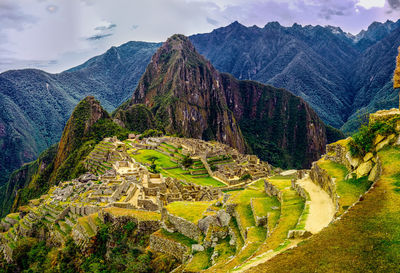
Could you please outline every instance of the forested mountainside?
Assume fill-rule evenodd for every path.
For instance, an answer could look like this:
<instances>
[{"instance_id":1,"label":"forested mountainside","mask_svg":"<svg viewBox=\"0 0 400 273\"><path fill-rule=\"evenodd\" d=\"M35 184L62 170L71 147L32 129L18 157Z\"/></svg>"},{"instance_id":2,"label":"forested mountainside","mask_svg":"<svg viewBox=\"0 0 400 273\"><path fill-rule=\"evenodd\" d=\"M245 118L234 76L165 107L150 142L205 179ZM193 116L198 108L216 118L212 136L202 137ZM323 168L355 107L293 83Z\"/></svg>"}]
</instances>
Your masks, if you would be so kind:
<instances>
[{"instance_id":1,"label":"forested mountainside","mask_svg":"<svg viewBox=\"0 0 400 273\"><path fill-rule=\"evenodd\" d=\"M24 163L34 160L44 150L58 141L65 125L74 108L85 96L92 95L99 99L107 110L111 111L127 99L135 88L151 57L160 44L139 42L130 42L118 47L113 47L104 54L93 58L83 64L68 71L58 74L52 74L39 70L30 69L8 71L0 74L0 128L0 146L2 151L0 155L0 185L5 182L12 171L18 168Z\"/></svg>"},{"instance_id":2,"label":"forested mountainside","mask_svg":"<svg viewBox=\"0 0 400 273\"><path fill-rule=\"evenodd\" d=\"M394 63L391 55L397 46L397 42L399 21L388 23L374 23L366 30L355 36L350 35L335 27L307 26L294 25L290 27L284 27L275 22L267 24L264 28L242 26L236 22L226 27L217 29L210 33L195 35L189 37L199 53L205 56L219 71L233 74L236 78L254 80L284 88L303 98L327 124L352 132L360 123L360 115L366 111L373 111L380 107L389 108L395 106L394 92L390 85ZM26 162L36 159L40 152L58 141L65 124L75 105L87 95L95 95L108 111L113 110L131 95L152 56L162 43L129 42L119 47L113 47L104 54L93 58L85 63L60 74L51 74L38 70L24 70L8 71L0 74L0 105L3 110L0 114L0 146L3 151L0 156L0 183L4 183L11 172ZM377 69L370 69L372 65Z\"/></svg>"},{"instance_id":3,"label":"forested mountainside","mask_svg":"<svg viewBox=\"0 0 400 273\"><path fill-rule=\"evenodd\" d=\"M252 81L240 81L229 75L220 73L203 57L196 50L188 38L182 35L174 35L165 42L152 58L131 99L117 110L114 116L118 123L132 130L136 128L142 121L132 123L129 119L132 114L136 115L135 111L139 105L146 107L153 117L152 123L155 127L149 126L148 129L155 128L164 131L169 134L175 134L185 137L219 141L227 144L243 152L255 153L263 160L267 161L277 166L304 168L309 167L312 162L323 154L327 140L325 125L305 101L283 89L279 89Z\"/></svg>"}]
</instances>

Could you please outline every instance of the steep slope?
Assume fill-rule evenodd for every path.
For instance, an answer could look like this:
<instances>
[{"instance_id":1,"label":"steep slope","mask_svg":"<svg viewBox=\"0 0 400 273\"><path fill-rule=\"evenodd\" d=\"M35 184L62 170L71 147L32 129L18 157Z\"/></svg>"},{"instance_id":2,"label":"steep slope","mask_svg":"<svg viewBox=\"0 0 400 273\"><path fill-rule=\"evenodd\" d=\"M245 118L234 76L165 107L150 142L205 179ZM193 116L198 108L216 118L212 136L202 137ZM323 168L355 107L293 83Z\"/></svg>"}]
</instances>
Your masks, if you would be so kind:
<instances>
[{"instance_id":1,"label":"steep slope","mask_svg":"<svg viewBox=\"0 0 400 273\"><path fill-rule=\"evenodd\" d=\"M352 40L336 36L329 28L294 25L287 28L276 22L267 24L264 28L252 27L246 27L236 22L226 27L217 29L208 34L192 35L191 40L201 53L212 62L219 71L231 73L239 79L255 80L290 90L307 101L317 112L321 118L330 124L337 127L344 123L351 101L351 95L347 81L347 76L349 69L348 64L354 61L358 54L352 46Z\"/></svg>"},{"instance_id":2,"label":"steep slope","mask_svg":"<svg viewBox=\"0 0 400 273\"><path fill-rule=\"evenodd\" d=\"M187 37L180 35L174 35L165 42L152 58L134 93L130 102L121 109L125 111L135 104L144 104L152 111L159 128L171 134L176 134L188 137L208 139L215 139L228 144L240 151L245 151L245 144L240 130L231 111L228 109L223 90L220 85L220 75L206 59L197 53ZM115 118L125 122L124 116L117 111Z\"/></svg>"},{"instance_id":3,"label":"steep slope","mask_svg":"<svg viewBox=\"0 0 400 273\"><path fill-rule=\"evenodd\" d=\"M393 88L393 72L395 68L395 56L397 56L397 49L400 44L400 28L397 28L388 36L366 50L354 64L353 67L355 72L351 82L356 94L353 102L351 115L346 123L342 128L346 131L353 131L357 129L361 123L365 121L362 117L367 113L371 113L381 109L389 109L398 106L398 93Z\"/></svg>"},{"instance_id":4,"label":"steep slope","mask_svg":"<svg viewBox=\"0 0 400 273\"><path fill-rule=\"evenodd\" d=\"M176 134L194 138L215 139L243 151L248 143L247 152L254 152L262 159L281 167L307 167L324 152L324 148L327 141L325 125L308 105L300 98L283 89L279 89L250 81L240 81L229 75L220 73L198 53L188 39L181 35L173 35L154 55L130 101L119 108L114 117L121 124L127 123L127 128L132 129L132 122L128 121L133 108L144 105L152 112L157 128L172 134Z\"/></svg>"},{"instance_id":5,"label":"steep slope","mask_svg":"<svg viewBox=\"0 0 400 273\"><path fill-rule=\"evenodd\" d=\"M3 195L1 211L3 215L25 203L30 199L35 198L47 191L51 186L67 179L73 178L86 171L81 161L94 147L96 143L107 137L116 135L123 139L127 137L128 131L122 128L113 122L109 115L93 97L89 96L82 100L75 108L64 129L60 142L42 153L37 160L27 164L12 174L9 180L3 188Z\"/></svg>"},{"instance_id":6,"label":"steep slope","mask_svg":"<svg viewBox=\"0 0 400 273\"><path fill-rule=\"evenodd\" d=\"M395 22L388 20L384 23L376 22L374 22L369 26L367 30L363 30L358 34L354 37L356 44L357 48L361 50L362 51L373 45L377 42L383 39L387 36L394 30L400 27L400 19Z\"/></svg>"},{"instance_id":7,"label":"steep slope","mask_svg":"<svg viewBox=\"0 0 400 273\"><path fill-rule=\"evenodd\" d=\"M0 146L2 150L0 154L0 184L7 181L9 174L24 163L34 160L44 150L59 140L65 124L77 103L86 96L93 95L97 97L108 110L113 110L120 104L127 99L136 86L138 81L151 57L160 44L139 42L130 42L118 47L113 47L104 54L93 58L83 64L68 71L58 74L51 74L43 71L31 69L8 71L0 74L0 106L2 110L0 114Z\"/></svg>"}]
</instances>

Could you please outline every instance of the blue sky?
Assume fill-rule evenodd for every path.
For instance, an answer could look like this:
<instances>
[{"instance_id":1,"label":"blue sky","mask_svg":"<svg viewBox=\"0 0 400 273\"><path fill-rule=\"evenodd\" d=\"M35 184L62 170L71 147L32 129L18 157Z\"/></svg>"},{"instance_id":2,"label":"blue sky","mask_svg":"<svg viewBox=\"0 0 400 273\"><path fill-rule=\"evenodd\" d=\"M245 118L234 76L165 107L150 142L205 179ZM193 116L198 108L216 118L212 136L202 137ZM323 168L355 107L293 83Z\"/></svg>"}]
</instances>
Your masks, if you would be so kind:
<instances>
[{"instance_id":1,"label":"blue sky","mask_svg":"<svg viewBox=\"0 0 400 273\"><path fill-rule=\"evenodd\" d=\"M256 25L262 27L270 21L277 21L286 26L298 23L304 25L313 24L340 26L344 31L356 34L374 21L396 20L400 18L400 0L229 0L217 0L213 1L203 0L0 0L0 71L28 67L42 69L51 72L59 72L83 62L91 57L102 53L110 47L133 40L150 41L163 41L174 33L190 34L209 32L216 28L225 26L236 20L247 26Z\"/></svg>"}]
</instances>

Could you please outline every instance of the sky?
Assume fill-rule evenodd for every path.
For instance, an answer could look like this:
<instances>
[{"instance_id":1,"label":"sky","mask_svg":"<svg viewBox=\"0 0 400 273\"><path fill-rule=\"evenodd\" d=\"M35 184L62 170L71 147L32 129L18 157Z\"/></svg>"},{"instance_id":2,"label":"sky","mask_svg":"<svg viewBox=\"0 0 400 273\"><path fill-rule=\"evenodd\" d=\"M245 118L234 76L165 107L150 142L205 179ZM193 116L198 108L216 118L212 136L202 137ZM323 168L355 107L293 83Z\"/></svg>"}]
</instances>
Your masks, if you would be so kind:
<instances>
[{"instance_id":1,"label":"sky","mask_svg":"<svg viewBox=\"0 0 400 273\"><path fill-rule=\"evenodd\" d=\"M285 26L290 26L294 23L305 25L331 25L341 27L344 31L356 34L365 29L374 21L383 22L387 20L395 21L400 18L400 0L216 0L212 1L206 0L0 0L0 72L11 69L36 68L50 72L57 73L82 63L91 57L104 53L109 48L130 41L148 41L157 42L164 41L170 36L176 33L188 35L209 32L216 28L225 26L235 21L247 26L255 25L262 27L269 22L276 21Z\"/></svg>"}]
</instances>

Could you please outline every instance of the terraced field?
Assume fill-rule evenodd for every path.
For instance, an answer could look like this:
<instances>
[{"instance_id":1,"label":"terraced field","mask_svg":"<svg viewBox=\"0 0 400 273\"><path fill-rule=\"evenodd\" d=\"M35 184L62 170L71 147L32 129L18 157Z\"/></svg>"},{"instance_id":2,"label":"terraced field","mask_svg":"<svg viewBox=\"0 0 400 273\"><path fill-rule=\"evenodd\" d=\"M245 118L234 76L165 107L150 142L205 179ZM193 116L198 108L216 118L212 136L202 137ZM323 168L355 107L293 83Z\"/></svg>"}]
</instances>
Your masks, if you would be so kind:
<instances>
[{"instance_id":1,"label":"terraced field","mask_svg":"<svg viewBox=\"0 0 400 273\"><path fill-rule=\"evenodd\" d=\"M177 162L174 161L178 160L175 157L173 162L170 157L159 151L150 149L142 149L131 155L136 161L148 165L152 164L152 160L155 159L153 163L157 165L157 168L163 176L171 177L204 186L223 187L227 185L209 176L206 170L200 160L195 160L192 168L188 170L184 170L178 166ZM181 159L185 157L178 152L174 152L175 155L179 154L178 158ZM169 153L171 151L166 149Z\"/></svg>"},{"instance_id":2,"label":"terraced field","mask_svg":"<svg viewBox=\"0 0 400 273\"><path fill-rule=\"evenodd\" d=\"M399 192L400 180L400 148L388 147L378 152L383 166L382 175L375 185L365 196L362 201L357 204L344 215L341 220L335 222L321 232L299 246L273 258L264 264L254 267L248 272L316 272L362 272L398 272L400 256L400 196Z\"/></svg>"}]
</instances>

